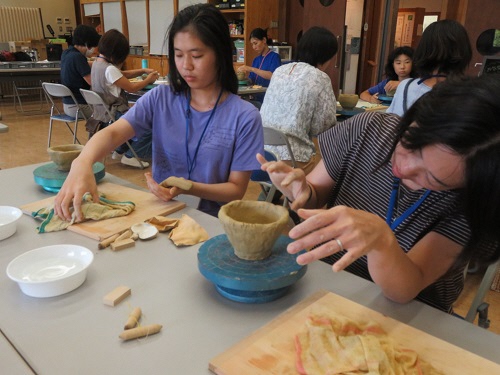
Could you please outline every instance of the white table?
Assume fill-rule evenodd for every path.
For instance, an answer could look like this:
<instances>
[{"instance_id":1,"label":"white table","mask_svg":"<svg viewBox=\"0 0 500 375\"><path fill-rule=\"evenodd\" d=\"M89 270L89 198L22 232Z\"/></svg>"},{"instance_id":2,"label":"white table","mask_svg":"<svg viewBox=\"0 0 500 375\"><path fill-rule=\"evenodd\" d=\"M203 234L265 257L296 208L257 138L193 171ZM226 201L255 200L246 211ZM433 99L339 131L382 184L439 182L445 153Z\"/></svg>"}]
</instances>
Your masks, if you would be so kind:
<instances>
[{"instance_id":1,"label":"white table","mask_svg":"<svg viewBox=\"0 0 500 375\"><path fill-rule=\"evenodd\" d=\"M259 93L265 93L267 89L267 87L259 86L261 87L245 86L238 86L238 95L242 96L247 95L251 95Z\"/></svg>"},{"instance_id":2,"label":"white table","mask_svg":"<svg viewBox=\"0 0 500 375\"><path fill-rule=\"evenodd\" d=\"M310 265L306 275L281 299L265 304L243 304L224 299L199 272L197 266L197 251L199 246L175 248L163 233L150 242L138 242L136 247L117 252L97 250L97 243L89 238L67 231L39 235L35 231L36 222L25 214L20 221L16 234L0 243L0 301L0 329L37 374L209 374L208 364L211 359L270 321L288 308L320 289L326 289L499 363L500 336L415 301L404 305L393 303L382 296L378 287L372 283L345 272L334 274L328 265L318 262ZM33 248L57 243L70 243L85 246L93 250L95 257L86 281L81 287L65 295L46 299L28 298L5 274L6 265L18 255ZM20 206L50 196L34 183L32 173L36 165L0 170L0 205ZM161 333L138 341L121 342L118 336L130 310L136 306L142 307L144 316L142 324L157 323L164 325ZM190 215L213 236L223 233L218 220L192 208L187 208L171 216L178 217L183 213ZM103 296L120 284L132 288L132 295L114 308L101 303ZM1 360L0 373L14 373L16 364L11 360L5 362ZM108 175L102 180L131 185L115 177Z\"/></svg>"}]
</instances>

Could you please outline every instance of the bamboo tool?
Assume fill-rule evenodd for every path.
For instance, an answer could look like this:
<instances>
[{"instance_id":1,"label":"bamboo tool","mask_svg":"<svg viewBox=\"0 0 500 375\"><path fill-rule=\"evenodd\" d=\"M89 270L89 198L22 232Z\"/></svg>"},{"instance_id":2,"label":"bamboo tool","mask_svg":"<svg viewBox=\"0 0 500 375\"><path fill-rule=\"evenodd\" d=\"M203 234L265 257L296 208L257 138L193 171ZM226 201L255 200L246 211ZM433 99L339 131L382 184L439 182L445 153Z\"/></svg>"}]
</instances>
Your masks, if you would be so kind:
<instances>
[{"instance_id":1,"label":"bamboo tool","mask_svg":"<svg viewBox=\"0 0 500 375\"><path fill-rule=\"evenodd\" d=\"M137 326L142 313L141 309L139 307L135 307L130 314L126 323L124 326L124 330L132 329L133 328Z\"/></svg>"},{"instance_id":2,"label":"bamboo tool","mask_svg":"<svg viewBox=\"0 0 500 375\"><path fill-rule=\"evenodd\" d=\"M156 324L150 324L152 325L148 325L125 330L118 336L123 340L129 340L146 336L152 335L158 333L162 329L162 325Z\"/></svg>"},{"instance_id":3,"label":"bamboo tool","mask_svg":"<svg viewBox=\"0 0 500 375\"><path fill-rule=\"evenodd\" d=\"M106 248L119 237L119 234L116 234L98 243L98 249L100 249L101 250Z\"/></svg>"},{"instance_id":4,"label":"bamboo tool","mask_svg":"<svg viewBox=\"0 0 500 375\"><path fill-rule=\"evenodd\" d=\"M131 295L131 290L129 287L123 286L119 286L109 293L103 298L103 303L110 306L115 306L128 296Z\"/></svg>"}]
</instances>

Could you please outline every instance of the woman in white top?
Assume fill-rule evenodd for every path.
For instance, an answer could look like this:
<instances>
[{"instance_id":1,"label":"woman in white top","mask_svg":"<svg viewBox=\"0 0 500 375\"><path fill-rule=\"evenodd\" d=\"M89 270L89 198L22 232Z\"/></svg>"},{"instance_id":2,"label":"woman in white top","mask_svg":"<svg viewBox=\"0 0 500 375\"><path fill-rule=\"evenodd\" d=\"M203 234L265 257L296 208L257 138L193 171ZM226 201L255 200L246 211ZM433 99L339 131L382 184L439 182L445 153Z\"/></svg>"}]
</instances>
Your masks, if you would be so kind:
<instances>
[{"instance_id":1,"label":"woman in white top","mask_svg":"<svg viewBox=\"0 0 500 375\"><path fill-rule=\"evenodd\" d=\"M134 93L155 82L158 77L158 73L152 69L139 69L123 71L121 69L125 60L129 53L129 43L126 37L122 33L115 29L111 29L103 35L98 45L99 55L92 67L91 75L92 83L92 90L100 95L108 107L108 109L114 117L110 119L105 109L98 106L94 107L94 118L105 123L116 120L129 109L128 101L124 92ZM148 135L139 140L130 141L139 157L149 159L151 158L151 137ZM122 163L130 166L137 167L141 166L125 144L117 149L113 156L119 156ZM128 80L143 74L148 74L143 80L135 82ZM144 162L142 164L148 166L148 163Z\"/></svg>"},{"instance_id":2,"label":"woman in white top","mask_svg":"<svg viewBox=\"0 0 500 375\"><path fill-rule=\"evenodd\" d=\"M314 168L316 149L312 138L336 124L336 101L330 78L324 71L339 48L335 36L327 29L320 27L312 27L302 37L298 44L297 57L297 62L286 64L276 69L267 90L261 110L262 121L264 126L274 128L283 132L287 135L297 165L307 173ZM285 146L269 146L281 159L290 163L291 158Z\"/></svg>"}]
</instances>

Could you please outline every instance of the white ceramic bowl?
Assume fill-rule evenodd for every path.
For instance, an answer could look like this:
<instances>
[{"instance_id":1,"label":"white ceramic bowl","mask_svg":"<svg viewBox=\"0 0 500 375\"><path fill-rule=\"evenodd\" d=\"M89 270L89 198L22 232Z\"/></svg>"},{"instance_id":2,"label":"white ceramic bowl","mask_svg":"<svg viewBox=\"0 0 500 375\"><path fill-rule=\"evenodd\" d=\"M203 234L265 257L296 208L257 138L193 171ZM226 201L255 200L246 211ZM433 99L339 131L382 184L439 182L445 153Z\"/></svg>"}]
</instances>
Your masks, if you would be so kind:
<instances>
[{"instance_id":1,"label":"white ceramic bowl","mask_svg":"<svg viewBox=\"0 0 500 375\"><path fill-rule=\"evenodd\" d=\"M0 240L6 239L11 236L16 232L17 228L17 221L21 218L22 214L21 210L15 207L5 206L0 206Z\"/></svg>"},{"instance_id":2,"label":"white ceramic bowl","mask_svg":"<svg viewBox=\"0 0 500 375\"><path fill-rule=\"evenodd\" d=\"M7 273L8 277L17 282L22 292L29 296L36 297L51 297L60 295L71 291L77 288L85 281L88 268L92 262L94 257L93 252L84 247L75 245L65 244L42 247L32 250L25 253L12 260L7 267Z\"/></svg>"}]
</instances>

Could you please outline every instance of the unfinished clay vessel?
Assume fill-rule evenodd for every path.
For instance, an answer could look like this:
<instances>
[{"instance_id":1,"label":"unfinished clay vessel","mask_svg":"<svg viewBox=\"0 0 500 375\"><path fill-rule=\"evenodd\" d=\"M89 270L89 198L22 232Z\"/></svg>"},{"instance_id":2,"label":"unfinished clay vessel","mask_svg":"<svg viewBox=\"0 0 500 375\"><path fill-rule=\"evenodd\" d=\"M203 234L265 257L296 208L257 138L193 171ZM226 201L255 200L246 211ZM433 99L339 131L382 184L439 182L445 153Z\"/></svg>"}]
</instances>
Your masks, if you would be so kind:
<instances>
[{"instance_id":1,"label":"unfinished clay vessel","mask_svg":"<svg viewBox=\"0 0 500 375\"><path fill-rule=\"evenodd\" d=\"M343 109L353 109L356 105L358 101L359 97L357 94L340 94L338 98L338 100Z\"/></svg>"},{"instance_id":2,"label":"unfinished clay vessel","mask_svg":"<svg viewBox=\"0 0 500 375\"><path fill-rule=\"evenodd\" d=\"M236 72L237 78L239 81L243 81L245 78L245 72L241 71L238 71Z\"/></svg>"},{"instance_id":3,"label":"unfinished clay vessel","mask_svg":"<svg viewBox=\"0 0 500 375\"><path fill-rule=\"evenodd\" d=\"M241 259L250 260L261 260L270 256L274 244L285 228L288 222L288 210L281 206L261 201L239 200L228 203L221 207L218 215L229 241L233 247L235 255Z\"/></svg>"},{"instance_id":4,"label":"unfinished clay vessel","mask_svg":"<svg viewBox=\"0 0 500 375\"><path fill-rule=\"evenodd\" d=\"M69 144L67 145L63 145L51 147L47 149L51 161L55 163L59 171L69 171L71 166L72 161L81 153L83 146L78 144Z\"/></svg>"}]
</instances>

